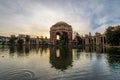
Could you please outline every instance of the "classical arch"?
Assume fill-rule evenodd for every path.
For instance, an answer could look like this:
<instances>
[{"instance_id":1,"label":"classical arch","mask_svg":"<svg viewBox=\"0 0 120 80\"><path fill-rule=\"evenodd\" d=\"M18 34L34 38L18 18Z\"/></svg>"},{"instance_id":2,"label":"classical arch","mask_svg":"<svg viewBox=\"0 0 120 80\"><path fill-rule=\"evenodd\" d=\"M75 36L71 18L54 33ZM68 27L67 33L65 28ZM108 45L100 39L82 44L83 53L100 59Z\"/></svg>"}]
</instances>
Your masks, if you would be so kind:
<instances>
[{"instance_id":1,"label":"classical arch","mask_svg":"<svg viewBox=\"0 0 120 80\"><path fill-rule=\"evenodd\" d=\"M61 21L62 22L57 22L56 24L52 25L52 27L50 29L50 41L52 44L56 44L55 43L57 39L61 39L62 36L63 38L63 36L67 38L65 39L69 40L66 42L71 43L72 39L72 32L73 34L72 29L71 25L70 25L66 23Z\"/></svg>"}]
</instances>

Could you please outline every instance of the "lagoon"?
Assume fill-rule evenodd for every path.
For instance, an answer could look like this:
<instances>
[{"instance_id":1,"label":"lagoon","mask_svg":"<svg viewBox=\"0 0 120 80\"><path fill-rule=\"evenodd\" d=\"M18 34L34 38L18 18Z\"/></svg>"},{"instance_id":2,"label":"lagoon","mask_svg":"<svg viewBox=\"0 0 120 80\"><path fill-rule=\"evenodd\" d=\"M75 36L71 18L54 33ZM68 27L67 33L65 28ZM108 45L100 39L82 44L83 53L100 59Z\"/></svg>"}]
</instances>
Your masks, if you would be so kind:
<instances>
[{"instance_id":1,"label":"lagoon","mask_svg":"<svg viewBox=\"0 0 120 80\"><path fill-rule=\"evenodd\" d=\"M11 47L7 46L0 46L0 80L120 80L120 50L119 48L115 48L107 49L103 47L91 47L87 46L83 48L79 48L63 47L58 47L38 46L31 46L27 47L23 46L15 46Z\"/></svg>"}]
</instances>

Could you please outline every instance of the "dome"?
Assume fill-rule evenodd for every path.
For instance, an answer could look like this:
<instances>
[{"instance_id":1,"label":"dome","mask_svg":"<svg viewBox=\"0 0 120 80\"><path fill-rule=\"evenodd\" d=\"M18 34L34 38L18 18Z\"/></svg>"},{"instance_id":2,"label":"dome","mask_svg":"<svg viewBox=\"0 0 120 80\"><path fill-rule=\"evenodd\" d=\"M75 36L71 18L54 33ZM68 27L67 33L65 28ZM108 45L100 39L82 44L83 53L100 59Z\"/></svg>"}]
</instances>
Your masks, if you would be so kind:
<instances>
[{"instance_id":1,"label":"dome","mask_svg":"<svg viewBox=\"0 0 120 80\"><path fill-rule=\"evenodd\" d=\"M54 27L62 25L70 27L70 25L65 22L61 21L59 22L58 22L52 26L54 26Z\"/></svg>"}]
</instances>

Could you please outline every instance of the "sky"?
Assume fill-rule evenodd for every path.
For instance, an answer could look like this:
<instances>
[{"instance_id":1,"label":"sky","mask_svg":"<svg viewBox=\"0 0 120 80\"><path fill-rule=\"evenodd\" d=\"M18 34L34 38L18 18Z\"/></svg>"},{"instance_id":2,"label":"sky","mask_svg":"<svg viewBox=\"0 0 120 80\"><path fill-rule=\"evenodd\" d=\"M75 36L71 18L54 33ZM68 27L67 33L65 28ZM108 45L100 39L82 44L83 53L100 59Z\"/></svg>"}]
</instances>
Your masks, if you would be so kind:
<instances>
[{"instance_id":1,"label":"sky","mask_svg":"<svg viewBox=\"0 0 120 80\"><path fill-rule=\"evenodd\" d=\"M56 23L60 21L63 21L71 25L73 29L74 32L78 32L81 35L88 34L90 31L93 35L96 32L104 33L105 29L109 26L119 25L120 23L120 0L0 0L0 35L5 35L9 36L13 34L26 34L40 36L45 36L49 37L49 35L50 27Z\"/></svg>"}]
</instances>

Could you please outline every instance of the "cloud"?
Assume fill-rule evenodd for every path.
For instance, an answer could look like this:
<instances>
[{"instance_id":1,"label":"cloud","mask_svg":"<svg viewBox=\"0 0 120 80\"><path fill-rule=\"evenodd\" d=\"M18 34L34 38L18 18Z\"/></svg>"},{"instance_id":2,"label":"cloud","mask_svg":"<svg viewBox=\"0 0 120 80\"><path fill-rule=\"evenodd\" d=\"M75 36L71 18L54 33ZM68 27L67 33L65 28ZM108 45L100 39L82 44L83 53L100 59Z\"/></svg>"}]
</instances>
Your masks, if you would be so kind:
<instances>
[{"instance_id":1,"label":"cloud","mask_svg":"<svg viewBox=\"0 0 120 80\"><path fill-rule=\"evenodd\" d=\"M46 35L48 36L49 34L50 27L59 21L64 21L71 25L72 25L74 31L76 31L80 33L81 34L85 34L91 32L100 31L98 32L103 32L105 28L107 28L109 25L118 24L120 23L120 12L119 5L120 1L116 0L113 1L109 0L86 0L45 0L23 0L25 1L17 0L1 0L0 3L0 32L5 34L8 33L9 33L8 35L16 33L21 33L39 35L37 36Z\"/></svg>"}]
</instances>

